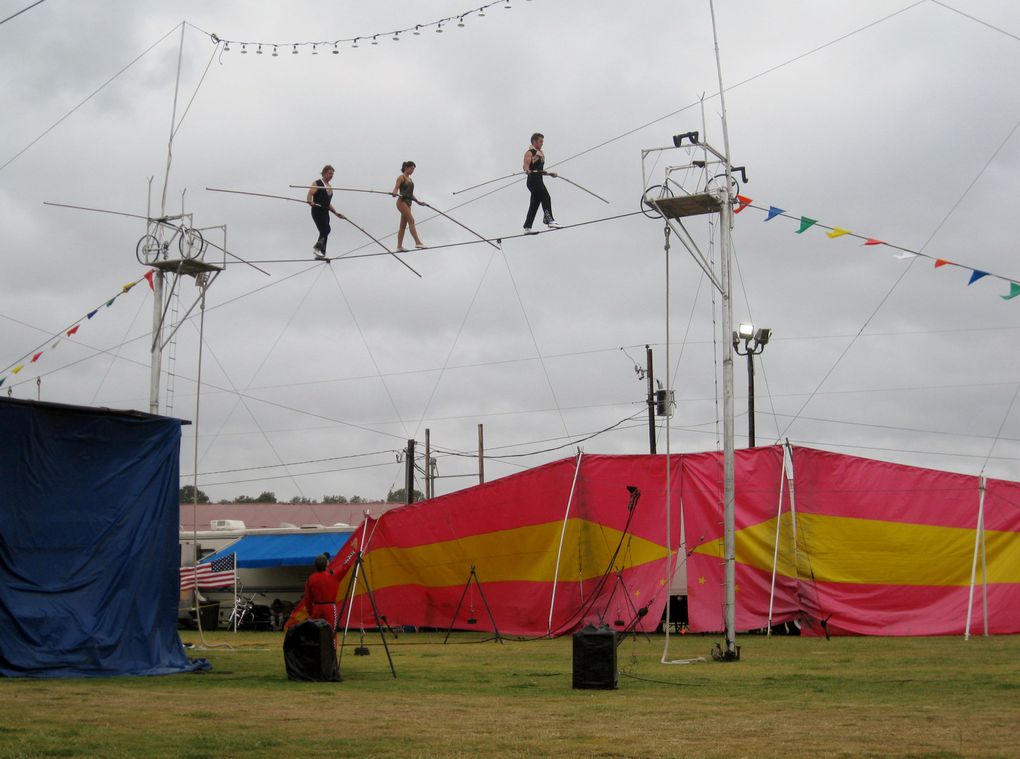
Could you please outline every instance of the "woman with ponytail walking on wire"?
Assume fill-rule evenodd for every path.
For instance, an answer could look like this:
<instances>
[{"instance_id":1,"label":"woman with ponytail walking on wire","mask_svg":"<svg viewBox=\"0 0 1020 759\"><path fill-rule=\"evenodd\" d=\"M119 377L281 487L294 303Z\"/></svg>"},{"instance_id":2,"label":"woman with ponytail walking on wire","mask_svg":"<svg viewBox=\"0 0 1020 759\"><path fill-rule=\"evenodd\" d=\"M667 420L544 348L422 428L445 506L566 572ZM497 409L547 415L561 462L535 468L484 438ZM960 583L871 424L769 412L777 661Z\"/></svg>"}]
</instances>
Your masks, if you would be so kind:
<instances>
[{"instance_id":1,"label":"woman with ponytail walking on wire","mask_svg":"<svg viewBox=\"0 0 1020 759\"><path fill-rule=\"evenodd\" d=\"M401 216L398 230L397 243L397 252L404 252L403 242L405 231L409 228L417 249L422 249L426 247L417 234L414 218L411 211L411 205L414 200L414 184L412 175L417 165L412 161L406 161L402 164L401 173L397 179L391 195L397 198L396 206Z\"/></svg>"}]
</instances>

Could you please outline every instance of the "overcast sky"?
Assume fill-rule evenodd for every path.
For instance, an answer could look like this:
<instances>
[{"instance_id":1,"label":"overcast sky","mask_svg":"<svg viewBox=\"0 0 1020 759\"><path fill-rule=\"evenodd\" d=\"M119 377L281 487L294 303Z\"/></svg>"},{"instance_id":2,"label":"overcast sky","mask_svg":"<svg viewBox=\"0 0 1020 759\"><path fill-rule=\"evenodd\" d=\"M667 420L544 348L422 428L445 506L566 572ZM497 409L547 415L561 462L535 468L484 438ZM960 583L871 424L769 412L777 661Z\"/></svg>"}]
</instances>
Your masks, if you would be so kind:
<instances>
[{"instance_id":1,"label":"overcast sky","mask_svg":"<svg viewBox=\"0 0 1020 759\"><path fill-rule=\"evenodd\" d=\"M396 453L430 429L443 494L476 482L474 453L483 423L487 480L575 453L647 453L645 385L633 369L651 343L659 378L666 374L666 291L663 223L635 213L645 183L661 184L666 169L700 157L674 150L642 161L642 149L670 145L672 135L698 129L710 144L724 147L708 1L511 0L436 28L432 22L479 8L456 0L365 2L46 2L0 24L0 253L0 373L16 398L147 410L152 296L144 281L51 350L55 337L146 272L134 257L144 220L43 205L47 201L142 214L160 207L183 21L183 50L167 211L192 211L233 252L269 272L231 263L208 291L200 412L196 412L198 320L182 325L163 385L160 411L200 423L184 428L181 484L191 484L197 431L199 486L215 500L271 490L281 499L339 494L378 498L404 483ZM715 7L733 164L748 167L741 194L793 216L771 219L752 206L735 218L734 318L775 330L757 365L757 443L778 441L935 468L1020 480L1020 409L1012 407L1020 382L1020 300L1002 300L1019 274L1015 203L1020 185L1020 5L1007 1L718 2ZM301 203L206 191L211 187L298 198L326 162L336 166L335 186L389 191L405 159L417 162L416 195L486 237L503 238L502 251L480 242L405 255L418 278L352 227L334 219L329 265L312 261L315 228ZM674 236L670 256L670 369L678 403L669 441L674 453L720 448L718 356L729 348L709 283ZM548 179L558 222L598 222L528 238L519 237L529 197L519 177L454 195L457 190L518 171L532 131L544 132L549 167L610 201L608 205L562 180ZM398 219L391 197L337 191L333 205L392 248ZM416 206L422 238L436 246L478 239L459 225ZM735 363L737 447L746 445L746 364ZM848 236L829 239L825 224L931 256L897 257L901 251ZM689 227L707 251L712 230L704 218ZM0 19L26 8L30 0L0 0ZM179 306L183 315L198 292L185 276ZM362 41L316 48L293 44L358 38ZM820 224L797 235L801 215ZM995 275L967 284L974 269ZM42 357L11 373L42 346ZM419 25L422 34L386 34Z\"/></svg>"}]
</instances>

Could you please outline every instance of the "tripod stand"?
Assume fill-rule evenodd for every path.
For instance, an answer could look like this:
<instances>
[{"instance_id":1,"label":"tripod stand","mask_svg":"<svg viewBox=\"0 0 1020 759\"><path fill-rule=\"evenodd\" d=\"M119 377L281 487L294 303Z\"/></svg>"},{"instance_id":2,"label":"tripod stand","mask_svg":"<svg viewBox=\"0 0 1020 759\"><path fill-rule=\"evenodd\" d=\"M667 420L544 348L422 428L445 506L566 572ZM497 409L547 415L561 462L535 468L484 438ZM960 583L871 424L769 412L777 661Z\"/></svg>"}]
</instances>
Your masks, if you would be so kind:
<instances>
[{"instance_id":1,"label":"tripod stand","mask_svg":"<svg viewBox=\"0 0 1020 759\"><path fill-rule=\"evenodd\" d=\"M643 617L647 615L647 608L645 607L638 609L632 600L628 589L623 577L623 571L619 569L616 573L616 582L612 590L606 603L606 611L608 611L611 602L616 592L618 587L622 587L624 596L630 609L633 614L630 623L625 625L622 619L614 620L613 627L623 627L620 634L625 635L632 633L636 636L637 632L636 628L637 624ZM604 622L603 614L599 613L600 620ZM647 632L644 632L646 639L649 639Z\"/></svg>"},{"instance_id":2,"label":"tripod stand","mask_svg":"<svg viewBox=\"0 0 1020 759\"><path fill-rule=\"evenodd\" d=\"M464 600L470 588L472 581L476 584L481 598L492 625L497 640L502 644L503 640L498 628L490 607L485 596L476 572L476 568L474 564L471 564L469 576L451 620L450 626L444 639L445 645L451 633ZM467 621L472 624L477 621L472 617Z\"/></svg>"},{"instance_id":3,"label":"tripod stand","mask_svg":"<svg viewBox=\"0 0 1020 759\"><path fill-rule=\"evenodd\" d=\"M382 626L386 624L384 618L380 616L364 563L360 549L356 555L353 567L344 598L344 605L347 609L343 635L338 652L338 666L341 661L349 627L350 618L353 608L353 600L360 572L363 579L368 597L371 603L377 625L393 677L397 677L391 656Z\"/></svg>"}]
</instances>

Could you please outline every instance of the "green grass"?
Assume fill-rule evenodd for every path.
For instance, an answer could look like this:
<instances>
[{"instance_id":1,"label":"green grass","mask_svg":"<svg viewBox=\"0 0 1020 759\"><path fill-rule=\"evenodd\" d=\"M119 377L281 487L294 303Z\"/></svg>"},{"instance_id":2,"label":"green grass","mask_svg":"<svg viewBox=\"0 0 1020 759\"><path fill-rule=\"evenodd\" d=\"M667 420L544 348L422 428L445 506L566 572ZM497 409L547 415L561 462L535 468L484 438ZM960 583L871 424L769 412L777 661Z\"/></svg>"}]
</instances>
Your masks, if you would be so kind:
<instances>
[{"instance_id":1,"label":"green grass","mask_svg":"<svg viewBox=\"0 0 1020 759\"><path fill-rule=\"evenodd\" d=\"M392 677L377 633L365 636L372 655L355 658L352 637L342 659L342 683L301 683L286 680L279 633L207 633L209 643L230 643L235 648L192 651L211 660L213 672L162 677L61 680L0 679L0 757L83 757L135 755L188 758L313 756L354 757L802 757L907 757L1020 756L1020 637L895 639L859 638L818 639L741 637L742 661L714 663L708 654L716 637L687 636L671 638L670 659L705 656L707 664L662 665L663 637L630 637L619 647L620 688L612 691L572 690L571 639L497 643L461 633L442 646L442 634L402 634L390 644L398 679ZM196 633L184 633L183 641L201 643Z\"/></svg>"}]
</instances>

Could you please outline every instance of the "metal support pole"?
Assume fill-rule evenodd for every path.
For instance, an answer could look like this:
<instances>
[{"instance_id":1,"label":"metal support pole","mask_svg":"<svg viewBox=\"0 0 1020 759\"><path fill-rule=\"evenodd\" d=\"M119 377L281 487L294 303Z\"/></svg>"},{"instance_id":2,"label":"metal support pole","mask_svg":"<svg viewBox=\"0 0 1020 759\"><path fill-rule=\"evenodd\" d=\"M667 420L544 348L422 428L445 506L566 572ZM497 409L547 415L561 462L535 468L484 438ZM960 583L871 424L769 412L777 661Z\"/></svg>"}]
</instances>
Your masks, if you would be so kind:
<instances>
[{"instance_id":1,"label":"metal support pole","mask_svg":"<svg viewBox=\"0 0 1020 759\"><path fill-rule=\"evenodd\" d=\"M649 446L650 454L656 454L655 406L652 350L649 345L646 345L647 396L649 435Z\"/></svg>"},{"instance_id":2,"label":"metal support pole","mask_svg":"<svg viewBox=\"0 0 1020 759\"><path fill-rule=\"evenodd\" d=\"M478 436L478 466L479 484L484 484L485 480L484 475L484 451L483 428L483 424L477 424Z\"/></svg>"},{"instance_id":3,"label":"metal support pole","mask_svg":"<svg viewBox=\"0 0 1020 759\"><path fill-rule=\"evenodd\" d=\"M755 401L753 353L748 350L747 359L748 381L748 448L755 448Z\"/></svg>"},{"instance_id":4,"label":"metal support pole","mask_svg":"<svg viewBox=\"0 0 1020 759\"><path fill-rule=\"evenodd\" d=\"M153 277L153 319L150 366L150 385L149 408L150 413L159 414L159 399L162 349L162 318L164 283L165 273L161 270L157 270Z\"/></svg>"},{"instance_id":5,"label":"metal support pole","mask_svg":"<svg viewBox=\"0 0 1020 759\"><path fill-rule=\"evenodd\" d=\"M725 658L736 659L735 628L735 485L733 352L726 349L723 353L723 455L724 581ZM724 343L732 334L731 265L731 246L732 200L727 189L721 211L721 270L723 287L722 294L722 332Z\"/></svg>"}]
</instances>

